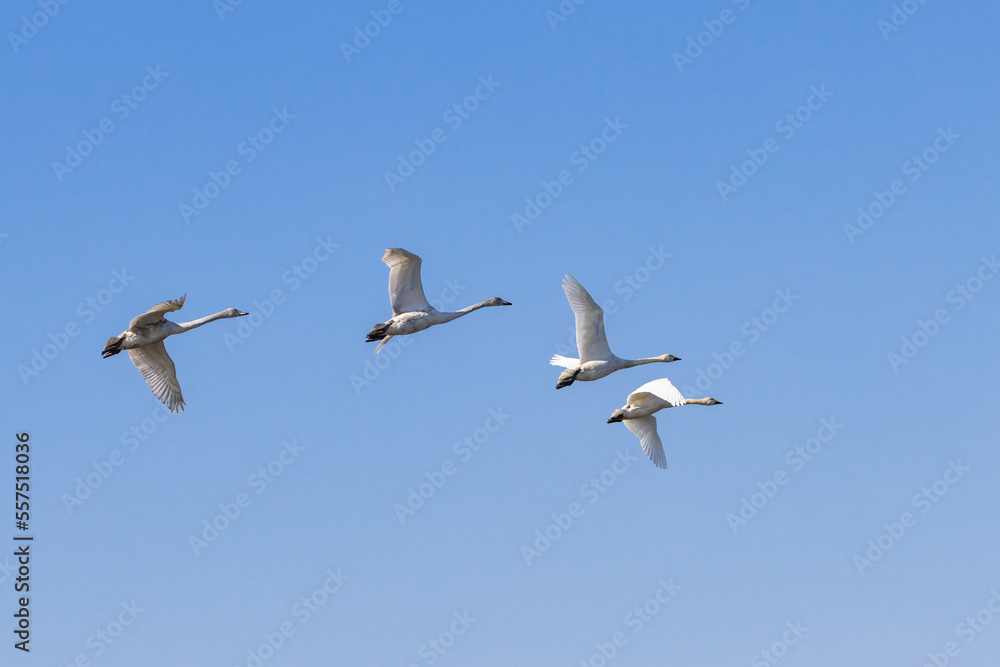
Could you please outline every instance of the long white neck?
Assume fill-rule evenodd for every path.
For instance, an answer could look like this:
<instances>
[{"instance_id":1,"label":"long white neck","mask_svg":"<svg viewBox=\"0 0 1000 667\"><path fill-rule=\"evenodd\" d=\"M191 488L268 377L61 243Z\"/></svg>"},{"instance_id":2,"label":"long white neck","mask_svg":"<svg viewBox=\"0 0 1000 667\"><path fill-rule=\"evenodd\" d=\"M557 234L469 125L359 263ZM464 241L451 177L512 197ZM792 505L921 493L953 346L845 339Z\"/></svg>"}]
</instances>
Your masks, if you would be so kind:
<instances>
[{"instance_id":1,"label":"long white neck","mask_svg":"<svg viewBox=\"0 0 1000 667\"><path fill-rule=\"evenodd\" d=\"M491 305L488 300L467 307L454 312L450 312L442 313L442 322L451 321L476 310Z\"/></svg>"},{"instance_id":2,"label":"long white neck","mask_svg":"<svg viewBox=\"0 0 1000 667\"><path fill-rule=\"evenodd\" d=\"M190 330L219 319L223 319L229 317L226 311L221 311L221 312L210 315L190 322L178 323L180 330L178 333Z\"/></svg>"},{"instance_id":3,"label":"long white neck","mask_svg":"<svg viewBox=\"0 0 1000 667\"><path fill-rule=\"evenodd\" d=\"M634 360L623 360L626 368L638 366L652 363L663 362L667 362L666 355L664 356Z\"/></svg>"}]
</instances>

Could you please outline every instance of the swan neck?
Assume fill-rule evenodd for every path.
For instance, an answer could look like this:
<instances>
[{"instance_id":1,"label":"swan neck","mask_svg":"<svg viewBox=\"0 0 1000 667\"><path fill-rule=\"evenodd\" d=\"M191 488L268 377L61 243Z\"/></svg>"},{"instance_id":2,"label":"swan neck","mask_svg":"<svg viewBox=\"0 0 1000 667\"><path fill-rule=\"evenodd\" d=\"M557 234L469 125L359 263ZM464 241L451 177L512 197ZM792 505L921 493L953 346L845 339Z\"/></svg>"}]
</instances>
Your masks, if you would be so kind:
<instances>
[{"instance_id":1,"label":"swan neck","mask_svg":"<svg viewBox=\"0 0 1000 667\"><path fill-rule=\"evenodd\" d=\"M453 314L457 317L469 313L473 311L489 305L488 301L484 301L479 303L478 303L459 310Z\"/></svg>"},{"instance_id":2,"label":"swan neck","mask_svg":"<svg viewBox=\"0 0 1000 667\"><path fill-rule=\"evenodd\" d=\"M196 328L213 321L227 317L225 311L217 313L185 323L177 323L180 328L178 333L190 330Z\"/></svg>"},{"instance_id":3,"label":"swan neck","mask_svg":"<svg viewBox=\"0 0 1000 667\"><path fill-rule=\"evenodd\" d=\"M642 358L644 359L632 360L628 360L628 367L632 367L642 365L664 361L660 358Z\"/></svg>"}]
</instances>

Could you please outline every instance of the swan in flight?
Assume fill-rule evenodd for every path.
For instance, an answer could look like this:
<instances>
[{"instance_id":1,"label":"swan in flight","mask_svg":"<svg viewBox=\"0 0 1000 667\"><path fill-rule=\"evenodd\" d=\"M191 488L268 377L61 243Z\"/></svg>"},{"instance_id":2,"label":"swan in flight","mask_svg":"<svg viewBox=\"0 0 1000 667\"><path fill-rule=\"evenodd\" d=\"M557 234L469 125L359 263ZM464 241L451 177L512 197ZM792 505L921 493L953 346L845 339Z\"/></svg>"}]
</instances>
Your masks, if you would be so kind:
<instances>
[{"instance_id":1,"label":"swan in flight","mask_svg":"<svg viewBox=\"0 0 1000 667\"><path fill-rule=\"evenodd\" d=\"M667 378L663 378L644 384L629 395L625 406L613 412L607 423L624 422L627 428L639 438L643 451L658 468L666 469L667 465L662 443L657 432L656 418L652 414L662 409L692 404L705 405L709 406L723 404L713 398L685 399Z\"/></svg>"},{"instance_id":2,"label":"swan in flight","mask_svg":"<svg viewBox=\"0 0 1000 667\"><path fill-rule=\"evenodd\" d=\"M389 285L389 293L393 317L384 323L377 323L367 335L366 342L381 341L375 350L374 355L394 336L413 334L438 324L449 322L480 308L492 306L511 306L511 303L497 297L472 305L455 312L440 312L429 304L424 294L420 278L421 257L400 248L388 248L381 259L390 268Z\"/></svg>"},{"instance_id":3,"label":"swan in flight","mask_svg":"<svg viewBox=\"0 0 1000 667\"><path fill-rule=\"evenodd\" d=\"M104 359L128 349L131 360L146 381L154 395L174 413L178 413L185 405L179 384L176 378L175 366L165 349L163 340L169 336L182 333L219 319L244 316L249 314L232 308L187 323L175 323L164 319L164 314L182 309L186 299L186 295L181 298L160 303L132 320L128 329L118 336L109 339L102 353Z\"/></svg>"},{"instance_id":4,"label":"swan in flight","mask_svg":"<svg viewBox=\"0 0 1000 667\"><path fill-rule=\"evenodd\" d=\"M567 274L563 282L563 289L574 312L576 323L576 339L580 359L566 357L556 354L550 359L550 364L567 368L559 376L556 389L571 385L575 381L592 381L600 379L618 370L651 363L662 362L667 363L680 360L680 358L667 354L656 357L633 360L621 359L611 352L607 341L604 324L604 312L583 287L572 275Z\"/></svg>"}]
</instances>

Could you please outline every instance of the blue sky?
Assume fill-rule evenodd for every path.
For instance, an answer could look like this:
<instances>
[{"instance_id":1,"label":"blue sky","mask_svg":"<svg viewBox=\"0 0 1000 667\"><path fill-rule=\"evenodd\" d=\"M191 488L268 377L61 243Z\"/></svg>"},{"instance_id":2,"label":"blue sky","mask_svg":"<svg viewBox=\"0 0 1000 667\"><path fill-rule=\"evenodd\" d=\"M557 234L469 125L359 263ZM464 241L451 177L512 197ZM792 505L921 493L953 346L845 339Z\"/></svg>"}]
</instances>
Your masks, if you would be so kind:
<instances>
[{"instance_id":1,"label":"blue sky","mask_svg":"<svg viewBox=\"0 0 1000 667\"><path fill-rule=\"evenodd\" d=\"M59 665L759 665L924 664L943 655L962 666L993 665L1000 650L996 507L998 267L997 9L978 3L677 2L663 8L597 2L373 3L84 3L10 3L0 13L4 33L0 249L5 325L0 332L5 439L0 484L14 486L14 433L31 436L32 636L29 656L4 643L4 664ZM125 356L100 359L103 343L148 307L185 294L181 322L231 307L253 312L167 341L188 406L168 417ZM498 296L513 302L390 344L376 359L363 334L390 315L382 251L397 246L421 255L426 294L451 309ZM572 314L559 284L569 271L606 307L610 347L625 358L675 353L679 363L636 368L557 391L549 356L572 349ZM657 417L670 469L656 470L625 426L604 421L641 384L663 376L725 405L672 410ZM16 601L10 557L0 559L0 608L12 615Z\"/></svg>"}]
</instances>

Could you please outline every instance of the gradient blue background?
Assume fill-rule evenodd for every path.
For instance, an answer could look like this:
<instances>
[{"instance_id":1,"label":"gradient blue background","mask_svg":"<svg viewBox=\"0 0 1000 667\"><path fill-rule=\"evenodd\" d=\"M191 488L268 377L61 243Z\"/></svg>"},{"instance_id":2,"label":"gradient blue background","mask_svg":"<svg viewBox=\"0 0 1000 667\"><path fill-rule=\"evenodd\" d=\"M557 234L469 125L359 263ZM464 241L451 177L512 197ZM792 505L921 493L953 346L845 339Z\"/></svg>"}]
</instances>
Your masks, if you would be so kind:
<instances>
[{"instance_id":1,"label":"gradient blue background","mask_svg":"<svg viewBox=\"0 0 1000 667\"><path fill-rule=\"evenodd\" d=\"M955 629L999 588L997 340L1000 281L990 282L959 312L946 296L998 250L997 8L974 2L929 2L886 41L876 24L891 15L892 3L680 2L661 8L588 1L553 31L545 15L557 2L410 3L348 64L339 47L387 4L244 2L220 21L211 1L193 3L68 3L16 53L6 38L2 55L0 263L4 325L0 331L4 442L0 464L2 543L13 534L13 433L29 429L33 445L33 642L25 657L5 629L2 664L68 665L81 653L94 665L245 665L263 636L289 620L297 631L265 665L427 665L420 648L466 610L477 620L435 665L578 665L620 630L628 637L612 665L746 665L797 620L809 630L781 661L785 665L920 665L954 639L964 667L995 665L1000 652L1000 617L967 645ZM220 322L167 342L188 404L131 453L120 440L159 406L127 358L100 359L102 344L148 306L188 293L180 322L231 307L253 310L276 288L287 298L232 352L224 339L249 319ZM420 254L429 298L457 279L459 307L497 295L514 302L415 336L369 386L351 385L373 358L363 334L390 315L382 251L393 245ZM572 315L559 284L566 271L619 310L606 319L612 349L624 358L674 353L682 362L630 370L557 392L549 356L570 341ZM747 349L706 391L725 405L672 410L658 417L670 470L655 469L624 426L604 423L634 387L661 376L689 386L736 340ZM949 126L961 138L853 245L841 229ZM278 108L296 116L190 224L177 211ZM831 416L845 428L736 534L725 519L768 478ZM609 117L628 129L521 234L510 221L600 131ZM440 126L449 136L411 178L390 192L383 173ZM779 138L780 150L724 203L715 185L769 137ZM250 491L254 503L197 557L188 541L238 493ZM907 510L918 522L877 564L860 575L852 559ZM459 471L401 526L392 507L450 458ZM117 128L61 183L51 165L106 116ZM573 502L582 502L584 515L529 566L520 550ZM952 319L896 373L886 357L941 307ZM61 497L117 449L126 460L81 506L69 513ZM261 495L254 495L247 480L292 438L307 449ZM671 57L727 7L736 19L681 73ZM304 625L291 609L338 567L351 579ZM774 126L823 84L834 96L787 142ZM451 130L441 116L490 75L501 85L460 128ZM38 376L25 383L17 370L71 321L81 329ZM951 459L972 469L925 515L910 500L942 475ZM639 634L623 618L653 595L662 577L683 587ZM132 599L145 610L101 656L87 642ZM467 463L452 450L498 407L511 417ZM610 466L618 451L641 457L592 505L579 488ZM110 105L142 81L147 65L170 74L125 120ZM124 267L135 278L89 323L76 310ZM313 252L318 236L341 245L295 291L281 277ZM800 297L755 343L741 329L772 305L777 288ZM673 255L630 299L617 284L645 263L651 245ZM0 10L2 32L17 31L38 4L20 0ZM9 627L15 601L11 578L0 571L0 611Z\"/></svg>"}]
</instances>

